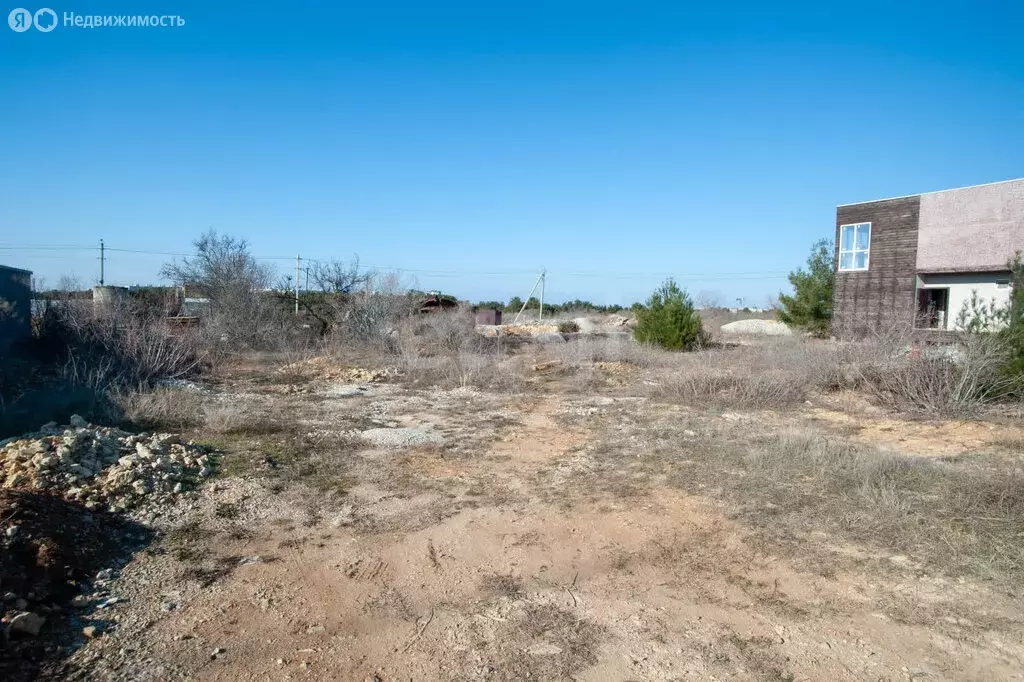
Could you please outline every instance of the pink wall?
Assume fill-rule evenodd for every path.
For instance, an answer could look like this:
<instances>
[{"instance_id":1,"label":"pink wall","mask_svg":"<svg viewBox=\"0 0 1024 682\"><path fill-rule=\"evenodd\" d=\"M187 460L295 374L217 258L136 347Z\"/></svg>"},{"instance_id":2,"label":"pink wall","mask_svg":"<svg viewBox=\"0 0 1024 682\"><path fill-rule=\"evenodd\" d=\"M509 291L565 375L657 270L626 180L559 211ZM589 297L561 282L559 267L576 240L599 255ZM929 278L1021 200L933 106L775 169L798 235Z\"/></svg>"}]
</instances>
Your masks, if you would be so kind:
<instances>
[{"instance_id":1,"label":"pink wall","mask_svg":"<svg viewBox=\"0 0 1024 682\"><path fill-rule=\"evenodd\" d=\"M970 271L1004 269L1016 250L1024 250L1024 179L926 194L921 195L917 256L917 270L924 272Z\"/></svg>"}]
</instances>

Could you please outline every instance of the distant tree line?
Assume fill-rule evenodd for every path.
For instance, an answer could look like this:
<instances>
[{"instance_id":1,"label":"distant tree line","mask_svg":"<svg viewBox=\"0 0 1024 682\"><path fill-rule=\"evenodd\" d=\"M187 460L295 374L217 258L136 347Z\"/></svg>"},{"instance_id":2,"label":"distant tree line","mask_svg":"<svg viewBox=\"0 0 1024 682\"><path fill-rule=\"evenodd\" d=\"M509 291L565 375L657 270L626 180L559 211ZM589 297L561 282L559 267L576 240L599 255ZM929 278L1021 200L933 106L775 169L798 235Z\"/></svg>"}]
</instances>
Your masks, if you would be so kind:
<instances>
[{"instance_id":1,"label":"distant tree line","mask_svg":"<svg viewBox=\"0 0 1024 682\"><path fill-rule=\"evenodd\" d=\"M557 303L552 303L545 301L544 308L545 312L549 311L553 314L568 312L616 313L626 310L623 306L615 304L609 305L602 305L578 299ZM493 300L477 302L474 306L482 309L495 309L515 313L523 308L523 300L517 296L513 296L507 303ZM526 303L526 310L539 310L540 304L538 297L530 297Z\"/></svg>"}]
</instances>

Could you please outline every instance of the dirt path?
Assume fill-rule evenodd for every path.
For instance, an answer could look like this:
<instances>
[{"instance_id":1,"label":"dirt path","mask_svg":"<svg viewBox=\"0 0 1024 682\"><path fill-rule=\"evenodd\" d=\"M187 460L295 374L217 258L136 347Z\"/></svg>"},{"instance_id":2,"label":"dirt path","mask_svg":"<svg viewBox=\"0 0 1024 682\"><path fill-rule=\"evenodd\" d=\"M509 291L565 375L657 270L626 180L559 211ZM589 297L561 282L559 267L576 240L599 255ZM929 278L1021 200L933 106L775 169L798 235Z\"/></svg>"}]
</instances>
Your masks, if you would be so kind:
<instances>
[{"instance_id":1,"label":"dirt path","mask_svg":"<svg viewBox=\"0 0 1024 682\"><path fill-rule=\"evenodd\" d=\"M478 394L374 407L369 398L327 403L321 425L332 424L337 410L390 409L396 422L446 427L449 443L460 435L474 447L359 452L343 515L324 509L310 514L310 492L299 488L274 494L252 483L226 479L205 505L210 532L202 551L227 569L202 586L169 556L140 554L120 579L137 614L75 655L71 664L80 679L153 679L248 680L569 679L594 680L716 679L816 680L1011 679L1024 668L1020 613L1012 602L993 602L989 593L933 581L881 584L854 572L826 576L805 572L749 540L747 532L710 501L645 479L643 495L624 495L579 484L602 464L593 426L604 418L600 410L552 396L526 403ZM896 620L878 605L905 592L908 616ZM925 625L925 613L945 612L948 622ZM956 610L975 595L985 611ZM212 512L233 504L230 521Z\"/></svg>"}]
</instances>

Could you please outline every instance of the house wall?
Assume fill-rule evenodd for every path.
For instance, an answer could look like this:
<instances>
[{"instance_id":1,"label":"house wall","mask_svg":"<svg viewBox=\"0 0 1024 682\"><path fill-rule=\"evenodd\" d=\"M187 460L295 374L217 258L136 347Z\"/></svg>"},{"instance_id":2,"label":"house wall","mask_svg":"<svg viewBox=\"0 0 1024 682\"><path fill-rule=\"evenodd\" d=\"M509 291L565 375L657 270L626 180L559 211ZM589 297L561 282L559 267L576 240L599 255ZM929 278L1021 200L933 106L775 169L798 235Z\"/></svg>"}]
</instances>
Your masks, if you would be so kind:
<instances>
[{"instance_id":1,"label":"house wall","mask_svg":"<svg viewBox=\"0 0 1024 682\"><path fill-rule=\"evenodd\" d=\"M31 272L0 266L0 357L7 352L11 343L27 338L31 335Z\"/></svg>"},{"instance_id":2,"label":"house wall","mask_svg":"<svg viewBox=\"0 0 1024 682\"><path fill-rule=\"evenodd\" d=\"M921 196L916 269L921 272L955 272L996 270L1005 268L1008 261L1018 249L1024 249L1024 179L925 194Z\"/></svg>"},{"instance_id":3,"label":"house wall","mask_svg":"<svg viewBox=\"0 0 1024 682\"><path fill-rule=\"evenodd\" d=\"M1008 285L1010 278L1010 272L999 273L965 273L920 275L918 288L949 288L947 320L947 330L958 330L957 319L964 305L971 300L972 292L976 292L980 302L987 306L993 300L998 308L1009 305L1011 290ZM1007 283L1006 287L1000 287L999 282Z\"/></svg>"},{"instance_id":4,"label":"house wall","mask_svg":"<svg viewBox=\"0 0 1024 682\"><path fill-rule=\"evenodd\" d=\"M832 334L841 337L860 336L899 326L911 329L916 308L915 292L920 196L914 196L838 207L837 212L835 241L837 270L834 284ZM839 229L842 224L868 222L872 223L868 271L838 272Z\"/></svg>"}]
</instances>

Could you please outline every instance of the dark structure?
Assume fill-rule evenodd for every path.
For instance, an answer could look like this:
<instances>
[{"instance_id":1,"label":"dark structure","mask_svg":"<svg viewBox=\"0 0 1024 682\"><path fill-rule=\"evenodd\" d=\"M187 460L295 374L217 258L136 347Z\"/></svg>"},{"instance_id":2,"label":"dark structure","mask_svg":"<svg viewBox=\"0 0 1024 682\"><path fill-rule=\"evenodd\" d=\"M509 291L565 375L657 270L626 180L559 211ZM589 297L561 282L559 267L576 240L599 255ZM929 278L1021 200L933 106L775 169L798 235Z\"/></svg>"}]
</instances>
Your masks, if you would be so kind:
<instances>
[{"instance_id":1,"label":"dark structure","mask_svg":"<svg viewBox=\"0 0 1024 682\"><path fill-rule=\"evenodd\" d=\"M1009 299L1009 261L1017 250L1024 249L1024 179L983 185L837 207L832 332L837 337L850 338L894 330L957 331L971 300L1003 306Z\"/></svg>"},{"instance_id":2,"label":"dark structure","mask_svg":"<svg viewBox=\"0 0 1024 682\"><path fill-rule=\"evenodd\" d=\"M452 296L440 294L439 292L431 292L424 298L419 301L417 309L419 313L430 313L441 312L458 308L458 302L456 298Z\"/></svg>"},{"instance_id":3,"label":"dark structure","mask_svg":"<svg viewBox=\"0 0 1024 682\"><path fill-rule=\"evenodd\" d=\"M32 272L0 265L0 354L6 354L11 344L25 339L31 336L31 312L32 300L31 280Z\"/></svg>"},{"instance_id":4,"label":"dark structure","mask_svg":"<svg viewBox=\"0 0 1024 682\"><path fill-rule=\"evenodd\" d=\"M920 196L837 207L836 233L836 273L833 298L833 328L838 336L862 335L894 324L908 327L912 324ZM840 247L843 243L843 225L869 225L867 262L863 269L841 267Z\"/></svg>"},{"instance_id":5,"label":"dark structure","mask_svg":"<svg viewBox=\"0 0 1024 682\"><path fill-rule=\"evenodd\" d=\"M474 308L475 323L479 325L501 325L502 321L502 311L497 309L489 308L486 309Z\"/></svg>"}]
</instances>

